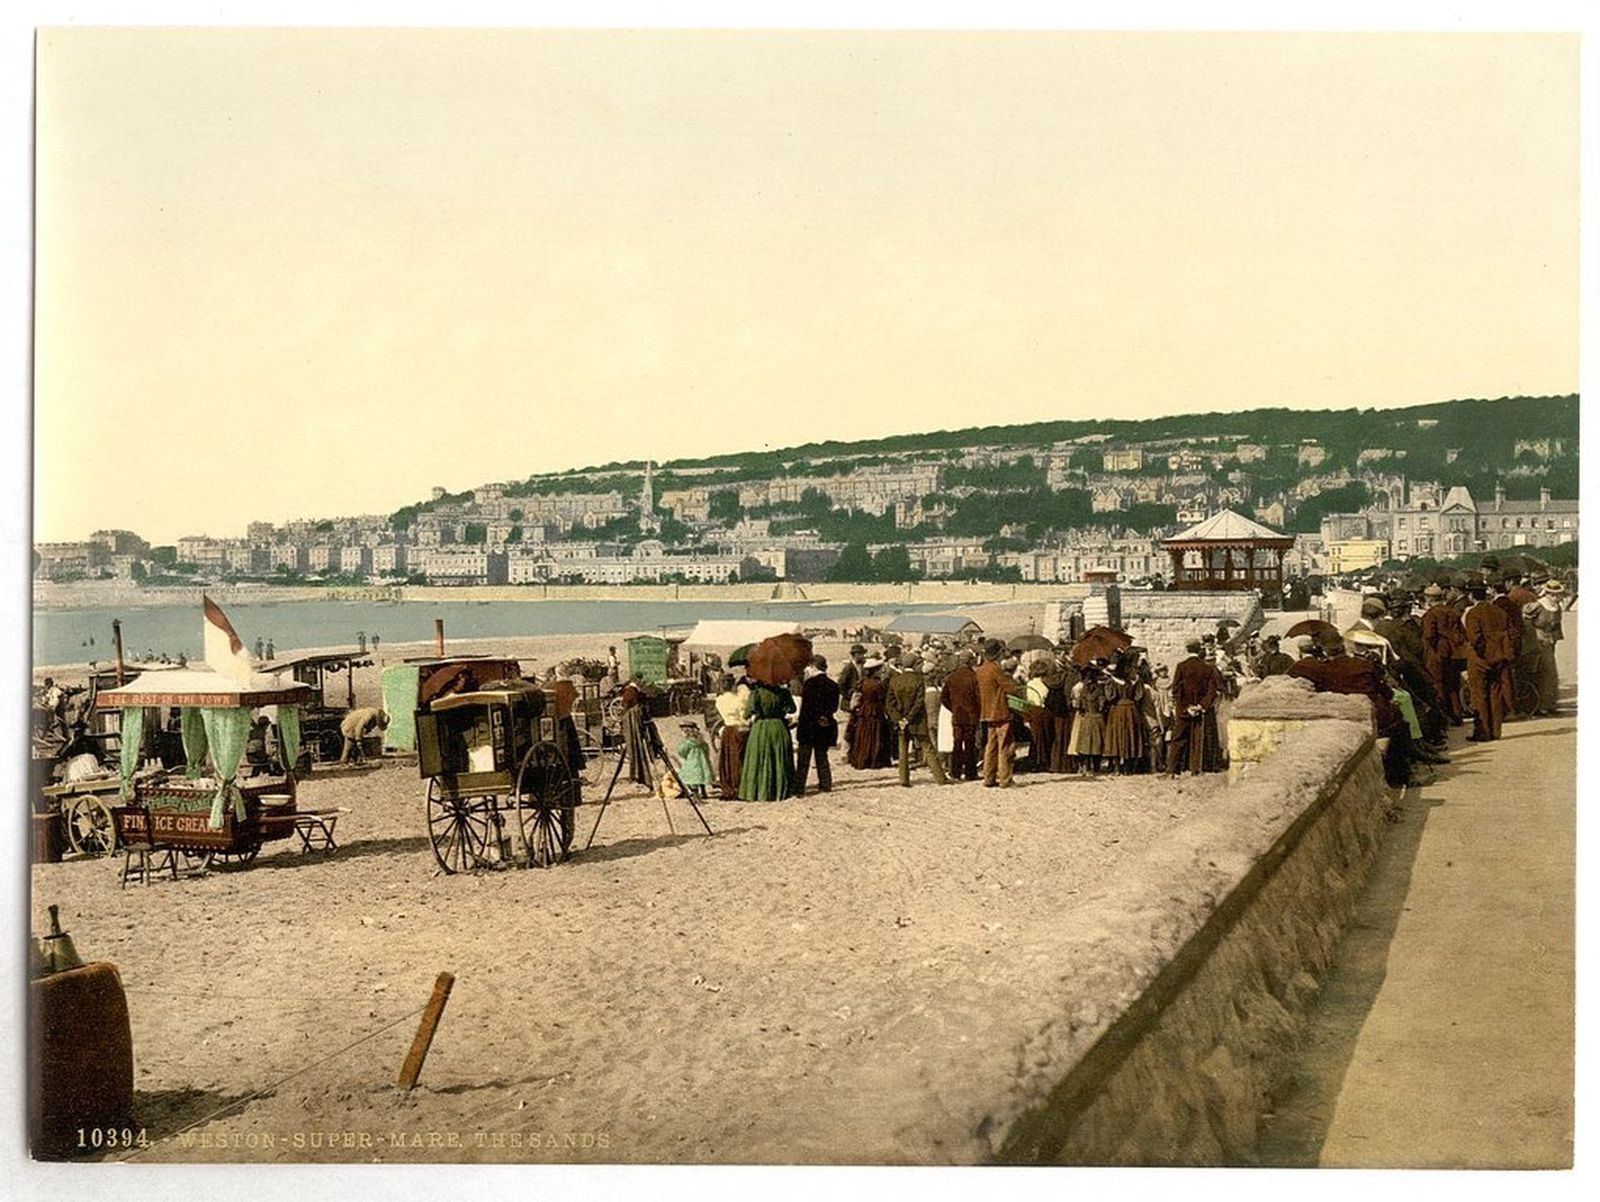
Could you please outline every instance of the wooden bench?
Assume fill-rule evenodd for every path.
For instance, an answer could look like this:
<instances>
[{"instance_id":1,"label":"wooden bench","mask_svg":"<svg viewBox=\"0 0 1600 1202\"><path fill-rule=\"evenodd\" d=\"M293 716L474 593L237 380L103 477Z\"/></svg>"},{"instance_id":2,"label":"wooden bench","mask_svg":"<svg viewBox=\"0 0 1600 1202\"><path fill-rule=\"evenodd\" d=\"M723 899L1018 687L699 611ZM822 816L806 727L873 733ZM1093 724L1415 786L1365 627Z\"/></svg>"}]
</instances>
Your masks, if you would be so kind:
<instances>
[{"instance_id":1,"label":"wooden bench","mask_svg":"<svg viewBox=\"0 0 1600 1202\"><path fill-rule=\"evenodd\" d=\"M348 808L326 808L322 809L297 811L294 817L294 829L301 841L301 854L316 850L327 852L337 849L335 830L339 817L349 812Z\"/></svg>"}]
</instances>

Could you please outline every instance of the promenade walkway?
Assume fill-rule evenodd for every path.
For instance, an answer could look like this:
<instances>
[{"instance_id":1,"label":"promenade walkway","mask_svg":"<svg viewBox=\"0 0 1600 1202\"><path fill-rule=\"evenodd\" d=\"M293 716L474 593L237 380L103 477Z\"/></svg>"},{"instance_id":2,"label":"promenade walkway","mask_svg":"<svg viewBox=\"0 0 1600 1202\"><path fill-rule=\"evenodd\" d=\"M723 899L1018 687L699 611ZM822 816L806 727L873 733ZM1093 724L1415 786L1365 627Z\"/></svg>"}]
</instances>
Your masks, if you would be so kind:
<instances>
[{"instance_id":1,"label":"promenade walkway","mask_svg":"<svg viewBox=\"0 0 1600 1202\"><path fill-rule=\"evenodd\" d=\"M1575 613L1559 661L1564 687L1561 715L1510 723L1497 744L1471 744L1455 732L1452 759L1434 786L1406 793L1312 1019L1294 1088L1264 1125L1261 1150L1264 1164L1381 1168L1552 1168L1570 1165L1573 1148L1574 900L1576 782Z\"/></svg>"}]
</instances>

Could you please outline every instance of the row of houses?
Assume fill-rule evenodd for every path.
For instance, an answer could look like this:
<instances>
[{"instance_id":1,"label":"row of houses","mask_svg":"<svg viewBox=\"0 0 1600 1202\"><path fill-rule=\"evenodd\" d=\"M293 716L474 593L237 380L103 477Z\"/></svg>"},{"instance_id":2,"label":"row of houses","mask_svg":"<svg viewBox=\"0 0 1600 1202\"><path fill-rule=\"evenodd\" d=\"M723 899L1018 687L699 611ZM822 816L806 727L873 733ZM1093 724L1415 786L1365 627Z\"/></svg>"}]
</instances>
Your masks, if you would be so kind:
<instances>
[{"instance_id":1,"label":"row of houses","mask_svg":"<svg viewBox=\"0 0 1600 1202\"><path fill-rule=\"evenodd\" d=\"M1419 557L1442 559L1466 554L1546 548L1578 540L1580 507L1576 498L1554 499L1549 489L1542 489L1538 500L1507 500L1503 486L1497 486L1492 501L1478 502L1464 486L1444 487L1434 483L1403 484L1378 496L1375 504L1355 513L1328 514L1322 521L1321 532L1334 574L1353 571L1389 560Z\"/></svg>"}]
</instances>

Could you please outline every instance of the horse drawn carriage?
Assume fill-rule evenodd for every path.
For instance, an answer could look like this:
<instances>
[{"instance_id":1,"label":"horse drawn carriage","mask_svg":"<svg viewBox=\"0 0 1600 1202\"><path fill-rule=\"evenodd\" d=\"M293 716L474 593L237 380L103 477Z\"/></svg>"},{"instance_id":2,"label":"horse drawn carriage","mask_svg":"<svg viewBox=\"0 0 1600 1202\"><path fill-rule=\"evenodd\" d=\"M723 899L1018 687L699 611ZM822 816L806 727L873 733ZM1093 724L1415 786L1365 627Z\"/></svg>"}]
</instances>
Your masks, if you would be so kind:
<instances>
[{"instance_id":1,"label":"horse drawn carriage","mask_svg":"<svg viewBox=\"0 0 1600 1202\"><path fill-rule=\"evenodd\" d=\"M420 706L414 716L419 775L427 781L426 806L430 842L436 862L445 874L513 866L550 868L571 854L578 808L587 804L600 807L584 848L592 843L623 767L626 718L608 727L597 686L588 681L583 688L564 678L546 689L527 681L510 679L487 684L473 691L443 694ZM653 757L676 779L652 724L645 720L639 729L643 741L631 753ZM597 793L603 782L606 790L598 802L583 800L585 783ZM696 805L694 810L709 835L710 829Z\"/></svg>"}]
</instances>

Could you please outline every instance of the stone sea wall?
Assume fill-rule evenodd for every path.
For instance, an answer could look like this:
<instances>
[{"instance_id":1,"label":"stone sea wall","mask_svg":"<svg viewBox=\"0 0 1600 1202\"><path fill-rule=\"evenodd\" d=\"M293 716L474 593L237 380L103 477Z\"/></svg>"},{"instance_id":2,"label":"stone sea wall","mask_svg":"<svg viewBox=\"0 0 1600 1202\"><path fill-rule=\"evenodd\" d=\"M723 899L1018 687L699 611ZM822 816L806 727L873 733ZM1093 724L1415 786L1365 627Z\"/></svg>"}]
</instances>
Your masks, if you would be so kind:
<instances>
[{"instance_id":1,"label":"stone sea wall","mask_svg":"<svg viewBox=\"0 0 1600 1202\"><path fill-rule=\"evenodd\" d=\"M1057 1013L1034 1024L1019 1051L1013 1090L978 1124L979 1157L998 1162L1094 1165L1216 1165L1254 1162L1257 1120L1282 1088L1307 1012L1320 987L1386 827L1389 801L1370 727L1332 705L1327 716L1316 715L1316 698L1295 696L1294 734L1226 791L1217 805L1181 824L1071 916L1073 934L1062 950Z\"/></svg>"}]
</instances>

